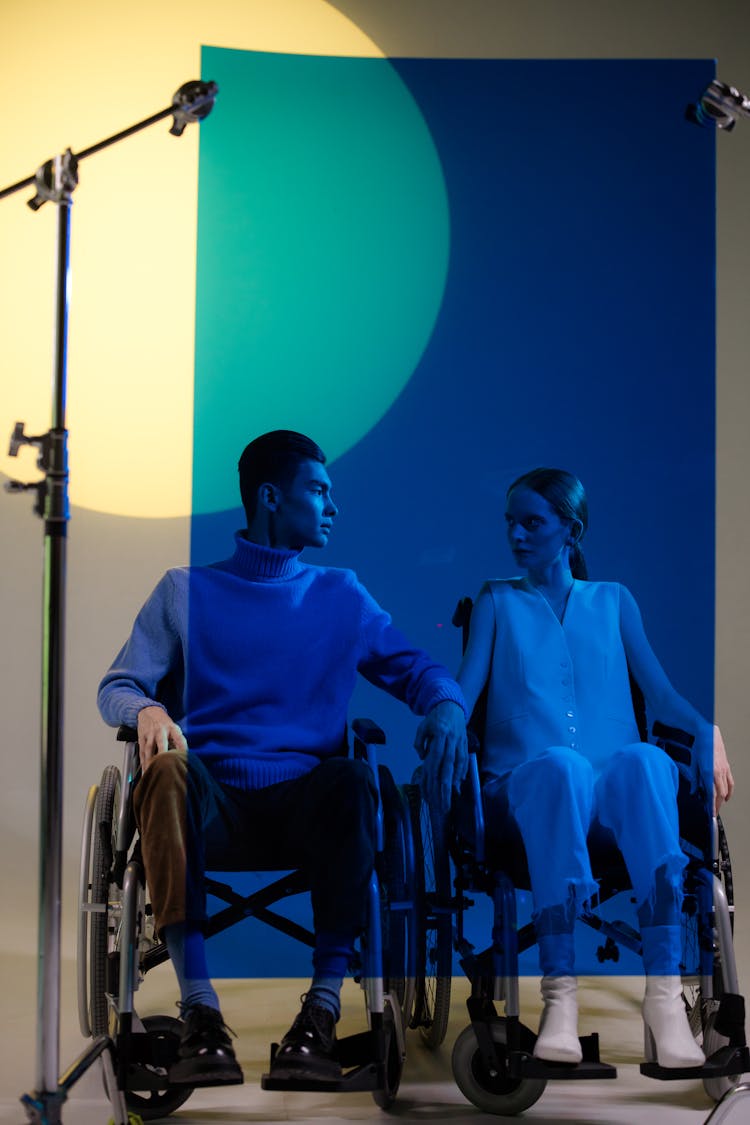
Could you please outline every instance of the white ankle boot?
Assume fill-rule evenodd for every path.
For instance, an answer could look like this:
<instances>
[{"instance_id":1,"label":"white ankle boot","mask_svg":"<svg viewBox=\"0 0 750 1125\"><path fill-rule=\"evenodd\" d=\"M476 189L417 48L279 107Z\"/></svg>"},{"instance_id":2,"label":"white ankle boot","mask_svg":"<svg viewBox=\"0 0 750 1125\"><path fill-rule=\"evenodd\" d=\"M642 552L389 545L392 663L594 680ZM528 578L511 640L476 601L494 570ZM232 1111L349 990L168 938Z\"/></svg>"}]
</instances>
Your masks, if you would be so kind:
<instances>
[{"instance_id":1,"label":"white ankle boot","mask_svg":"<svg viewBox=\"0 0 750 1125\"><path fill-rule=\"evenodd\" d=\"M691 1033L683 1000L681 978L677 976L655 976L646 977L646 989L642 1008L644 1024L644 1047L646 1061L657 1061L659 1066L670 1068L701 1067L705 1061L705 1056Z\"/></svg>"},{"instance_id":2,"label":"white ankle boot","mask_svg":"<svg viewBox=\"0 0 750 1125\"><path fill-rule=\"evenodd\" d=\"M582 1054L577 1028L577 979L573 976L546 976L541 979L541 992L544 1003L544 1009L541 1017L538 1037L533 1052L534 1056L545 1061L571 1063L576 1064L581 1062Z\"/></svg>"}]
</instances>

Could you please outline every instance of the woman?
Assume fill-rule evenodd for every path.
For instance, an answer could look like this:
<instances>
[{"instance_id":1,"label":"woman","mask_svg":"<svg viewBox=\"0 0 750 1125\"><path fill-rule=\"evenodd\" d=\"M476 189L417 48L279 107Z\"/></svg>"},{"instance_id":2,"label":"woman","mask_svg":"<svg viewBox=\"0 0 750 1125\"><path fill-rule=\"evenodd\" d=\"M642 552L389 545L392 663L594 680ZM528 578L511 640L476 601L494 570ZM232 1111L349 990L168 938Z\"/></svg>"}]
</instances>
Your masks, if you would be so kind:
<instances>
[{"instance_id":1,"label":"woman","mask_svg":"<svg viewBox=\"0 0 750 1125\"><path fill-rule=\"evenodd\" d=\"M506 499L507 534L514 558L526 577L485 583L474 606L468 643L458 676L470 711L487 686L487 715L482 764L487 825L506 815L515 818L524 841L530 873L539 950L544 1007L534 1054L547 1061L580 1062L573 935L576 914L596 890L585 839L594 820L612 832L627 864L638 906L646 981L643 1011L647 1059L665 1067L701 1066L705 1059L688 1026L679 977L681 878L686 861L679 844L676 798L679 772L661 749L641 742L633 710L628 668L643 692L650 715L694 734L696 761L713 761L715 809L730 796L734 785L720 732L704 720L672 687L648 643L633 595L617 583L589 582L580 544L588 525L587 501L580 481L566 471L541 468L523 475L510 486Z\"/></svg>"}]
</instances>

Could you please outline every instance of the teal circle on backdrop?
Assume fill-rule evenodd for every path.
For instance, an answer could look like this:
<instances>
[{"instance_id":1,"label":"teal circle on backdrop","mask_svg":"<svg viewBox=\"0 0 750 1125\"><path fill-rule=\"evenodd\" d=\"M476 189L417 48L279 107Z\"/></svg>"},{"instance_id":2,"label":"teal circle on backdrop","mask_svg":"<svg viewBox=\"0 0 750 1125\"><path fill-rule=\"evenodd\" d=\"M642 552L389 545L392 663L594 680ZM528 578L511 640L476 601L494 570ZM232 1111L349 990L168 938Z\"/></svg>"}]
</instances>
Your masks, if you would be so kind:
<instances>
[{"instance_id":1,"label":"teal circle on backdrop","mask_svg":"<svg viewBox=\"0 0 750 1125\"><path fill-rule=\"evenodd\" d=\"M413 373L430 338L442 299L448 267L450 232L448 200L440 162L429 130L412 96L388 60L281 55L203 47L202 74L220 85L215 108L200 130L193 487L194 514L230 509L238 504L236 461L246 442L268 429L289 428L309 433L334 460L361 439L387 411Z\"/></svg>"}]
</instances>

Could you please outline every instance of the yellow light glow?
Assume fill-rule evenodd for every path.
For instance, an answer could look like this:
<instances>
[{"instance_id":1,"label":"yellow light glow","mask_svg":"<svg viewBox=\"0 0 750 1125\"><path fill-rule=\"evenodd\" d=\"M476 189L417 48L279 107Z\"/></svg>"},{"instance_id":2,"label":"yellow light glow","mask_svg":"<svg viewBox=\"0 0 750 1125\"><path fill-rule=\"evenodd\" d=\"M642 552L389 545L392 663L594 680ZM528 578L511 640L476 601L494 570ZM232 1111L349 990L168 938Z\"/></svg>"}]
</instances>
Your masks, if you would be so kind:
<instances>
[{"instance_id":1,"label":"yellow light glow","mask_svg":"<svg viewBox=\"0 0 750 1125\"><path fill-rule=\"evenodd\" d=\"M191 502L195 248L199 128L190 125L180 140L168 135L169 119L81 163L72 212L72 280L67 421L70 432L72 504L126 516L167 517L188 514ZM71 4L4 0L0 44L0 188L25 178L47 159L69 146L76 152L168 106L177 87L200 75L200 46L294 53L383 57L376 45L347 18L323 0L158 0L136 0L126 5L103 5L100 0L76 0ZM4 455L14 421L24 419L28 433L39 434L49 428L53 355L56 208L49 203L35 215L24 205L33 188L0 201L0 243L3 265L0 284L0 473L27 480L35 478L33 453L24 449L16 461Z\"/></svg>"}]
</instances>

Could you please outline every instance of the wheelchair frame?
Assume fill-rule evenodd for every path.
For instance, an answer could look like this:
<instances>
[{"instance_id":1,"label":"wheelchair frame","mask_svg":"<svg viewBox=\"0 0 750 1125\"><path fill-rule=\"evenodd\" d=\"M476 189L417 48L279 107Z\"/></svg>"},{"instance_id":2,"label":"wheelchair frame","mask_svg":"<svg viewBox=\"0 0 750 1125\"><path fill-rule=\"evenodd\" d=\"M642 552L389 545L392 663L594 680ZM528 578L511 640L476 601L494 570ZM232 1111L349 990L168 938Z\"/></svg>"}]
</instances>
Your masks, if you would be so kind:
<instances>
[{"instance_id":1,"label":"wheelchair frame","mask_svg":"<svg viewBox=\"0 0 750 1125\"><path fill-rule=\"evenodd\" d=\"M105 1067L104 1085L115 1112L114 1125L166 1116L185 1102L195 1087L169 1084L168 1069L176 1057L182 1022L171 1016L138 1017L133 998L146 973L169 958L166 947L155 935L131 804L132 789L138 770L137 733L121 727L117 736L125 745L122 774L115 765L105 767L101 784L90 788L85 808L81 856L77 955L79 1022L83 1036L111 1036L115 1067ZM344 1074L334 1081L280 1079L264 1074L260 1085L266 1090L370 1091L377 1104L386 1109L396 1098L405 1059L405 1031L414 1010L417 939L416 861L410 811L405 790L397 787L386 767L377 764L377 747L386 743L384 734L372 721L359 719L352 722L354 756L369 762L378 794L376 830L376 864L369 885L369 922L352 970L364 993L369 1029L337 1040L337 1055ZM293 870L250 895L240 895L229 886L207 876L206 892L226 905L209 918L205 935L211 936L250 916L310 946L314 946L314 933L271 908L276 902L309 889L302 872ZM271 1045L271 1062L278 1045Z\"/></svg>"},{"instance_id":2,"label":"wheelchair frame","mask_svg":"<svg viewBox=\"0 0 750 1125\"><path fill-rule=\"evenodd\" d=\"M600 1062L598 1035L582 1036L583 1062L577 1066L548 1064L532 1057L536 1035L520 1021L518 957L537 941L532 922L518 929L515 887L508 875L489 866L482 855L463 854L453 841L452 855L457 871L451 884L450 856L438 840L426 838L423 843L425 850L435 849L436 889L425 897L426 929L433 925L437 942L455 948L472 989L466 1005L471 1023L458 1037L452 1053L453 1074L464 1095L486 1112L512 1114L521 1112L541 1097L548 1080L616 1078L616 1069ZM642 1074L663 1080L701 1078L708 1095L717 1101L737 1085L750 1066L750 1054L745 1044L744 1003L739 991L732 939L731 870L721 821L714 822L715 859L710 870L695 856L687 867L682 926L688 928L690 952L701 961L686 962L683 986L691 1027L697 1039L701 1035L707 1059L703 1067L679 1070L642 1062ZM640 954L640 936L625 921L606 922L589 909L578 919L601 933L606 942L599 950L600 960L615 959L619 946ZM486 892L494 902L494 921L491 945L477 952L464 933L464 912L474 904L469 894ZM629 887L616 877L610 882L605 871L599 895L599 906ZM450 972L436 977L436 1010L448 1006L451 986ZM436 947L426 953L426 960L445 964L447 952ZM440 915L452 918L448 937L438 929ZM476 759L472 755L473 784L480 793ZM504 1001L504 1016L499 1016L494 1002Z\"/></svg>"},{"instance_id":3,"label":"wheelchair frame","mask_svg":"<svg viewBox=\"0 0 750 1125\"><path fill-rule=\"evenodd\" d=\"M537 941L532 922L518 929L515 886L507 874L486 863L484 818L477 758L478 740L473 736L469 775L474 809L473 848L449 836L443 824L421 799L417 774L408 797L417 808L426 876L422 899L419 965L427 967L423 1037L427 1047L436 1048L445 1038L450 1000L452 955L454 947L472 988L467 1004L471 1024L458 1036L451 1055L454 1077L465 1097L486 1112L507 1115L518 1114L539 1100L549 1079L616 1078L616 1069L600 1061L598 1035L581 1037L583 1060L579 1065L551 1064L532 1057L536 1036L520 1019L518 957ZM683 992L693 1034L702 1038L707 1063L700 1068L661 1068L655 1063L641 1063L642 1074L663 1080L701 1078L708 1095L717 1101L740 1083L743 1073L750 1069L750 1053L746 1047L744 1001L740 994L733 945L733 901L730 857L721 818L714 818L705 852L683 840L689 857L683 903L683 950L687 955L685 932L691 945L692 965L685 956ZM606 943L597 951L600 961L618 959L620 945L641 954L640 934L624 922L607 922L588 909L578 919L601 933ZM478 952L464 934L464 914L474 903L468 895L477 892L488 894L494 905L492 944ZM653 726L657 743L677 761L689 760L693 737L657 723ZM630 886L629 879L605 873L600 885L599 906ZM463 627L465 643L472 600L462 599L452 622ZM504 1002L504 1016L499 1016L494 1002ZM455 879L451 878L451 862L455 863Z\"/></svg>"}]
</instances>

